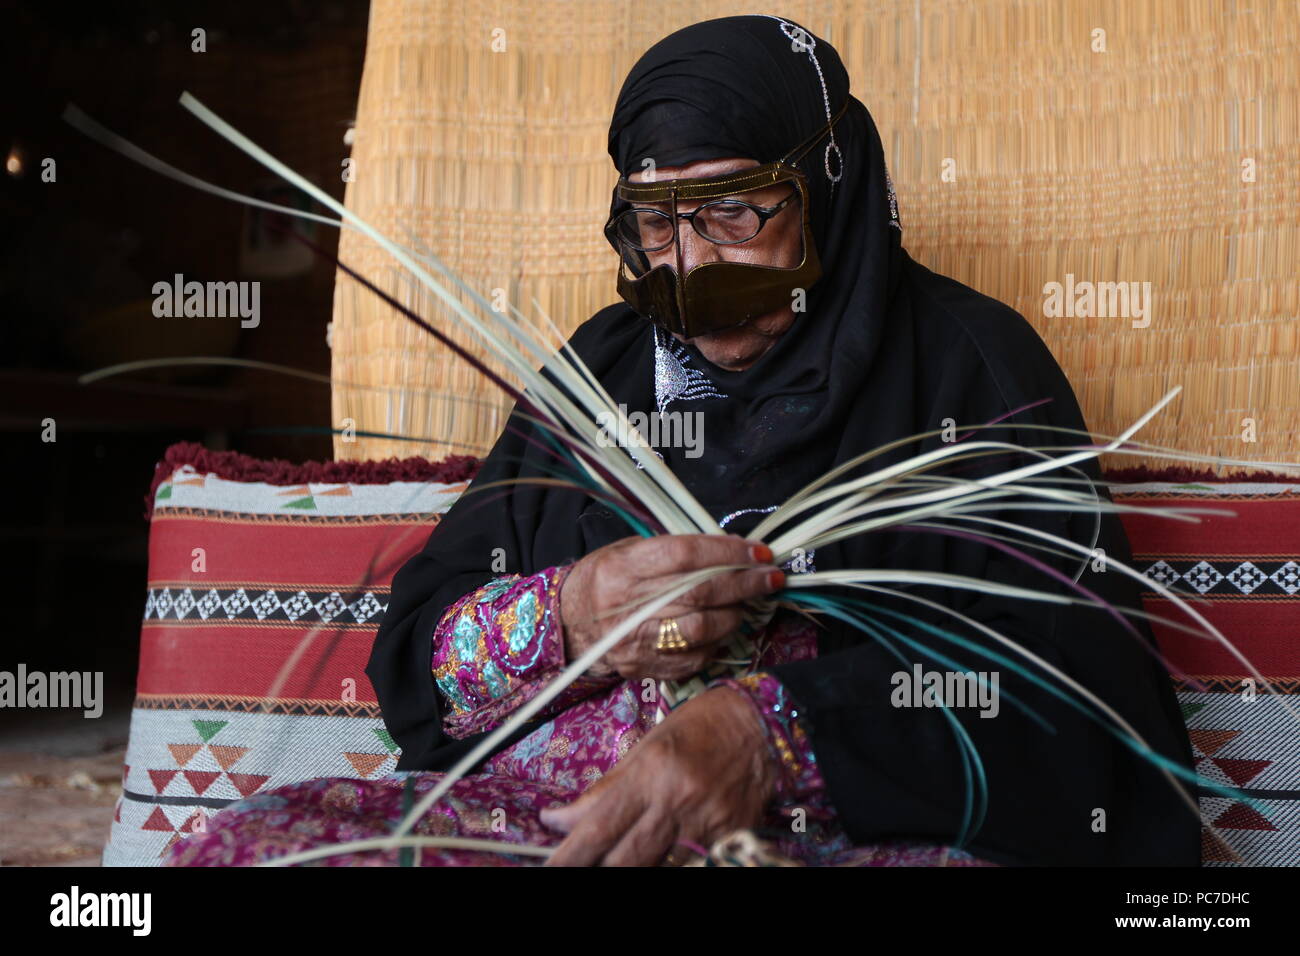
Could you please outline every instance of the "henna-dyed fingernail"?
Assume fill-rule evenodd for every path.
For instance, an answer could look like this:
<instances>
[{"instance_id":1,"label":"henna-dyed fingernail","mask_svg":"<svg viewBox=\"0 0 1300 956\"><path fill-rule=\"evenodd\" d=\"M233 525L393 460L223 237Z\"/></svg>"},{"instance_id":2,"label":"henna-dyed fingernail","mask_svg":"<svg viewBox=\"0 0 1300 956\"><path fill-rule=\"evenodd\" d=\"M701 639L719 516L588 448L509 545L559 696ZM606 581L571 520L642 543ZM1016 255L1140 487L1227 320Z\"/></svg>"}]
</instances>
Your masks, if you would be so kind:
<instances>
[{"instance_id":1,"label":"henna-dyed fingernail","mask_svg":"<svg viewBox=\"0 0 1300 956\"><path fill-rule=\"evenodd\" d=\"M766 579L769 590L779 590L784 586L785 580L785 573L780 569L769 572Z\"/></svg>"},{"instance_id":2,"label":"henna-dyed fingernail","mask_svg":"<svg viewBox=\"0 0 1300 956\"><path fill-rule=\"evenodd\" d=\"M765 563L770 562L773 558L773 553L770 547L761 543L750 547L749 552L751 559L759 563Z\"/></svg>"}]
</instances>

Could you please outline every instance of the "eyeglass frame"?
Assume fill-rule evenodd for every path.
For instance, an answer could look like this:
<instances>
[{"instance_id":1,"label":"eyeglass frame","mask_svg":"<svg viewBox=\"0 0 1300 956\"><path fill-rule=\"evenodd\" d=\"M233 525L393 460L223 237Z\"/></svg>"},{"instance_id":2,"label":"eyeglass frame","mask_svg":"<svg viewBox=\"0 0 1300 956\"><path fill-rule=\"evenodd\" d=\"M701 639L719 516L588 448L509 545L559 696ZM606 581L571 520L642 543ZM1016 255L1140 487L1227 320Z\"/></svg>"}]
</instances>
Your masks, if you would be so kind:
<instances>
[{"instance_id":1,"label":"eyeglass frame","mask_svg":"<svg viewBox=\"0 0 1300 956\"><path fill-rule=\"evenodd\" d=\"M797 184L790 183L794 187L791 193L777 204L766 207L732 197L725 197L707 201L690 212L669 212L646 206L632 206L608 221L606 228L607 237L613 242L618 229L618 223L630 215L646 212L653 213L673 223L673 236L660 246L648 248L628 243L629 247L640 252L658 252L668 248L678 239L678 220L686 219L697 235L710 242L719 245L737 245L752 241L760 234L767 222L784 210L789 203L801 195ZM744 239L734 240L719 240L704 234L696 224L694 217L704 209L725 203L740 205L752 210L760 219L755 232ZM617 241L627 241L620 235Z\"/></svg>"},{"instance_id":2,"label":"eyeglass frame","mask_svg":"<svg viewBox=\"0 0 1300 956\"><path fill-rule=\"evenodd\" d=\"M630 203L638 198L660 201L666 199L672 204L674 228L674 245L678 245L677 220L686 215L692 215L707 202L690 214L677 213L676 201L706 198L715 185L725 182L729 185L742 187L741 191L772 185L782 181L793 181L802 204L805 233L808 233L807 177L796 165L815 145L833 132L834 127L847 111L852 98L848 96L825 126L815 131L780 159L757 167L700 179L676 179L637 183L625 176L620 178L615 188L615 195ZM620 256L620 277L627 262L623 249L639 252L662 250L639 250L623 244L616 232L615 222L631 209L609 217L603 231L608 242Z\"/></svg>"},{"instance_id":3,"label":"eyeglass frame","mask_svg":"<svg viewBox=\"0 0 1300 956\"><path fill-rule=\"evenodd\" d=\"M619 294L633 309L667 332L692 337L735 324L690 318L696 314L717 313L711 304L722 296L733 302L738 291L747 299L746 309L758 315L770 309L766 300L777 294L786 302L788 278L807 288L821 276L820 263L813 240L807 176L797 165L814 146L829 135L854 99L849 96L824 126L778 160L756 167L712 177L636 182L621 176L614 190L614 202L669 202L676 227L678 201L722 199L784 181L793 183L801 200L803 235L803 260L793 269L720 261L697 264L685 275L681 242L672 243L676 251L676 268L666 263L651 268L646 254L622 242L611 225L627 208L607 220L604 234L621 259L617 282ZM687 311L690 301L697 305Z\"/></svg>"}]
</instances>

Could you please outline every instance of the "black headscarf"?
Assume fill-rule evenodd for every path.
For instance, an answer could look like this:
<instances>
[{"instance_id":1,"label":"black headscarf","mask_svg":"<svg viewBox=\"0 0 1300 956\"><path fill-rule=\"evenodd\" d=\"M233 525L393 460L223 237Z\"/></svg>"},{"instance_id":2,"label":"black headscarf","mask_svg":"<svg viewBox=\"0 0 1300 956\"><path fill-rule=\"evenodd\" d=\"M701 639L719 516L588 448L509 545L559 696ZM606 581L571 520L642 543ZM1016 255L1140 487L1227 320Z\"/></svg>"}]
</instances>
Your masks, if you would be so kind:
<instances>
[{"instance_id":1,"label":"black headscarf","mask_svg":"<svg viewBox=\"0 0 1300 956\"><path fill-rule=\"evenodd\" d=\"M838 463L897 439L944 427L1008 420L978 436L1032 446L1078 441L1023 427L1028 424L1085 427L1073 391L1042 340L1015 310L913 261L901 245L901 226L877 131L833 47L813 37L817 65L775 17L743 16L700 22L659 41L637 62L620 92L610 130L609 152L621 174L636 171L647 156L661 167L734 156L769 162L804 140L848 99L848 111L834 128L843 174L833 183L822 145L805 156L814 233L824 272L792 328L749 369L737 373L714 366L691 344L686 361L714 384L707 395L672 406L704 416L703 455L692 459L684 448L658 449L699 501L731 531L745 533L763 513ZM996 720L954 709L981 756L989 794L987 817L968 847L985 858L1012 863L1130 863L1195 865L1199 859L1199 822L1162 776L1094 723L1048 692L981 657L913 630L910 636L958 659L970 670L999 672L1004 701ZM545 475L549 457L528 424L513 416L479 475L393 582L391 602L368 668L390 731L402 749L400 769L446 769L480 738L452 741L441 731L442 704L430 673L431 635L447 606L491 578L494 549L505 549L508 571L527 574L580 557L631 532L611 510L578 491L524 485L473 493L490 482ZM851 837L862 843L894 837L949 842L960 829L966 785L956 739L942 710L893 708L891 675L917 661L927 670L945 668L924 654L909 652L906 666L866 635L832 620L819 636L819 657L773 668L803 710L831 800ZM1190 767L1190 748L1168 677L1149 651L1154 642L1144 624L1138 641L1101 610L1057 611L1054 605L930 587L913 589L994 628L1060 668L1115 708L1159 754ZM815 568L898 568L936 570L1050 590L1054 581L995 548L968 539L915 531L867 535L815 550ZM575 332L570 343L612 395L631 411L655 411L655 332L627 305L605 307ZM1131 554L1117 518L1009 508L996 515L1086 544L1126 563ZM1113 603L1140 607L1137 589L1121 574L1086 571L1080 583ZM938 436L910 443L872 462L873 469L942 445ZM914 603L877 602L935 624L952 623ZM1053 727L1051 734L1004 698L1019 698ZM1078 560L1041 558L1073 578ZM959 627L963 636L987 647L994 643ZM1095 463L1080 470L1099 481Z\"/></svg>"}]
</instances>

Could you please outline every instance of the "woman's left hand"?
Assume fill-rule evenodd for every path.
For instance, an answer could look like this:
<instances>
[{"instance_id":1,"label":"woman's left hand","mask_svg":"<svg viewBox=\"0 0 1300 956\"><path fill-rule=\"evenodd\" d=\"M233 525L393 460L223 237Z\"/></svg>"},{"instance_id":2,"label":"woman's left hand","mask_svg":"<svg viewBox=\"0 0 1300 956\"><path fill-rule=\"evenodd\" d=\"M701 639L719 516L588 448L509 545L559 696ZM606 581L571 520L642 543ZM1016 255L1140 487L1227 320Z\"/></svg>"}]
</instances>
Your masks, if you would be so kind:
<instances>
[{"instance_id":1,"label":"woman's left hand","mask_svg":"<svg viewBox=\"0 0 1300 956\"><path fill-rule=\"evenodd\" d=\"M721 687L704 692L676 709L642 739L610 772L570 805L541 811L542 823L568 834L546 865L652 865L659 864L681 838L706 846L733 831L758 824L775 789L775 768L771 765L765 729L751 702L737 690Z\"/></svg>"}]
</instances>

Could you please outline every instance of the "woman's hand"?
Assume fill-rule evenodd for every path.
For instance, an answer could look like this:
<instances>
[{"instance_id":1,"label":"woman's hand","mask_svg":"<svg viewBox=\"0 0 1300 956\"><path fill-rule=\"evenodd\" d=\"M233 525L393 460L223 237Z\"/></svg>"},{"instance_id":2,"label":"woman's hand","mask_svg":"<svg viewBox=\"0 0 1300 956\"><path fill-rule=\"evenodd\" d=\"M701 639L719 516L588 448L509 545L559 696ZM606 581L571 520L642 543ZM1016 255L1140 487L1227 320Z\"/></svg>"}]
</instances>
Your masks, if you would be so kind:
<instances>
[{"instance_id":1,"label":"woman's hand","mask_svg":"<svg viewBox=\"0 0 1300 956\"><path fill-rule=\"evenodd\" d=\"M764 726L752 703L740 692L723 686L700 694L672 712L624 757L614 768L573 803L540 812L543 824L568 833L546 865L654 865L660 863L680 838L707 846L735 830L756 826L775 791L776 779Z\"/></svg>"},{"instance_id":2,"label":"woman's hand","mask_svg":"<svg viewBox=\"0 0 1300 956\"><path fill-rule=\"evenodd\" d=\"M628 679L681 680L699 671L716 656L718 645L738 630L743 620L742 603L780 589L784 584L784 572L770 563L773 552L764 545L732 535L666 535L649 538L627 538L598 549L577 562L564 582L559 600L568 660L575 659L637 609L609 613L610 609L661 593L682 573L720 565L755 565L747 570L722 573L676 598L611 649L588 672L594 676L619 675ZM676 617L682 638L689 644L688 650L669 652L655 650L660 619Z\"/></svg>"}]
</instances>

